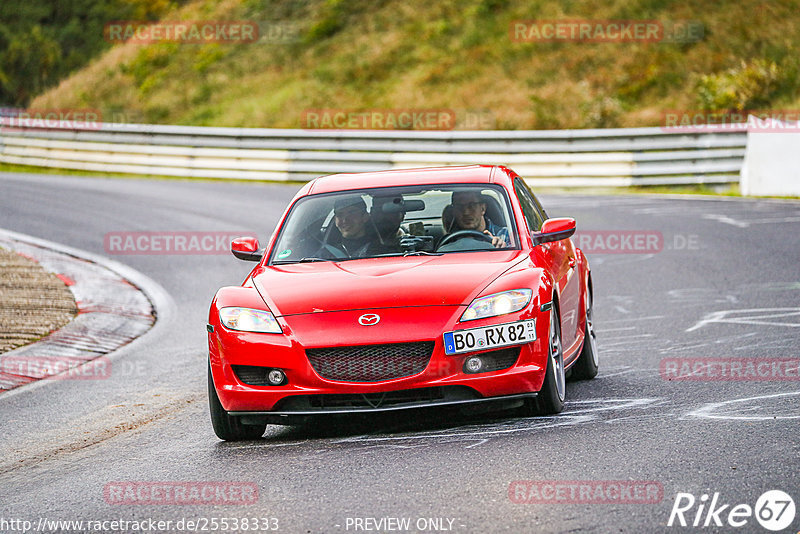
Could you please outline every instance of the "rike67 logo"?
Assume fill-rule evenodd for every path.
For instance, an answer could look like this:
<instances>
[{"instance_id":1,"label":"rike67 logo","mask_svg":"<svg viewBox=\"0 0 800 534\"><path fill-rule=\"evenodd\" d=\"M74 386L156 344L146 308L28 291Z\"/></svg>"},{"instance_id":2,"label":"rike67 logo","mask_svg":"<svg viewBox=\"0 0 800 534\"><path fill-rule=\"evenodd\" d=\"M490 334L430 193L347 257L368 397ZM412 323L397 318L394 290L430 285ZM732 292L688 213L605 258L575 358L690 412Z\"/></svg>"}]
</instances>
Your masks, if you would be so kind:
<instances>
[{"instance_id":1,"label":"rike67 logo","mask_svg":"<svg viewBox=\"0 0 800 534\"><path fill-rule=\"evenodd\" d=\"M747 532L754 532L753 527L750 522L753 517L765 529L772 531L784 530L792 524L795 518L796 509L793 499L786 493L780 490L770 490L762 494L756 501L754 508L747 504L732 505L727 503L723 503L718 492L714 493L709 502L709 495L703 493L698 500L693 494L680 492L676 496L675 501L667 523L668 527L676 526L689 527L742 527L748 524Z\"/></svg>"}]
</instances>

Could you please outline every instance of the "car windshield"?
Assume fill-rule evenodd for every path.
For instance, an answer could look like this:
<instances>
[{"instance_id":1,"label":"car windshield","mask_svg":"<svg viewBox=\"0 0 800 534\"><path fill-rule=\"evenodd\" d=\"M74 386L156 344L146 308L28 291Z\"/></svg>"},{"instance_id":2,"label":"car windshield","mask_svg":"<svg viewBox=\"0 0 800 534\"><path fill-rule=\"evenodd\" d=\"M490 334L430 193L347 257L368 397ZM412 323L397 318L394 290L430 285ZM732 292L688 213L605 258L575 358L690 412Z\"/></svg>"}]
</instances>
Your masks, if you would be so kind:
<instances>
[{"instance_id":1,"label":"car windshield","mask_svg":"<svg viewBox=\"0 0 800 534\"><path fill-rule=\"evenodd\" d=\"M461 252L518 249L518 239L507 195L502 187L485 184L448 184L440 185L363 189L307 196L299 200L292 208L283 225L269 260L270 264L342 260L390 256L421 255L436 255Z\"/></svg>"}]
</instances>

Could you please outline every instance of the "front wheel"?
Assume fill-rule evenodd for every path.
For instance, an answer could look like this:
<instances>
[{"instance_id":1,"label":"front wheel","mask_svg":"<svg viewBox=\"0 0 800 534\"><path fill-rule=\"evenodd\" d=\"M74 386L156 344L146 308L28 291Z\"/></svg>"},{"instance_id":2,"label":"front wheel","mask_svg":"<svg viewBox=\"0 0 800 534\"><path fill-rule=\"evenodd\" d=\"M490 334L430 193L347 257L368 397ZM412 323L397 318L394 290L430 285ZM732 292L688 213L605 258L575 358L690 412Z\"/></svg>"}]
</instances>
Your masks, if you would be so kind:
<instances>
[{"instance_id":1,"label":"front wheel","mask_svg":"<svg viewBox=\"0 0 800 534\"><path fill-rule=\"evenodd\" d=\"M583 347L578 359L572 368L573 376L578 379L592 379L598 374L599 359L593 322L592 311L593 299L587 288L586 297L586 312L585 327Z\"/></svg>"},{"instance_id":2,"label":"front wheel","mask_svg":"<svg viewBox=\"0 0 800 534\"><path fill-rule=\"evenodd\" d=\"M545 378L541 389L536 397L524 407L527 415L547 415L560 413L564 407L566 382L561 341L560 325L555 305L551 308L547 364Z\"/></svg>"},{"instance_id":3,"label":"front wheel","mask_svg":"<svg viewBox=\"0 0 800 534\"><path fill-rule=\"evenodd\" d=\"M242 424L240 418L231 416L225 410L221 404L214 385L210 365L209 363L208 374L208 394L209 406L212 424L215 434L221 439L227 441L253 440L262 437L266 429L266 424L254 425L248 425Z\"/></svg>"}]
</instances>

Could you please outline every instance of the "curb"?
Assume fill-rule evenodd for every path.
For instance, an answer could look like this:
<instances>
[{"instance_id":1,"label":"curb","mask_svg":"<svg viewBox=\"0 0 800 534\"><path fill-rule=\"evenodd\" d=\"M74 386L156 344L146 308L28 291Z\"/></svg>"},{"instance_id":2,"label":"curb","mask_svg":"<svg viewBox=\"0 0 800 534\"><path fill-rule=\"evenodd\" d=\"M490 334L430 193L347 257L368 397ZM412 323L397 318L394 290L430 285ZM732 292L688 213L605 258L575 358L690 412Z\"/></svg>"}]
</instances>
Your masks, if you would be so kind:
<instances>
[{"instance_id":1,"label":"curb","mask_svg":"<svg viewBox=\"0 0 800 534\"><path fill-rule=\"evenodd\" d=\"M68 379L90 380L108 378L111 372L112 359L119 356L123 347L130 347L173 313L174 303L166 291L155 281L128 266L92 253L27 235L0 229L0 245L33 258L47 270L71 282L68 286L78 306L78 315L64 327L40 340L0 355L0 399L40 386L49 380Z\"/></svg>"}]
</instances>

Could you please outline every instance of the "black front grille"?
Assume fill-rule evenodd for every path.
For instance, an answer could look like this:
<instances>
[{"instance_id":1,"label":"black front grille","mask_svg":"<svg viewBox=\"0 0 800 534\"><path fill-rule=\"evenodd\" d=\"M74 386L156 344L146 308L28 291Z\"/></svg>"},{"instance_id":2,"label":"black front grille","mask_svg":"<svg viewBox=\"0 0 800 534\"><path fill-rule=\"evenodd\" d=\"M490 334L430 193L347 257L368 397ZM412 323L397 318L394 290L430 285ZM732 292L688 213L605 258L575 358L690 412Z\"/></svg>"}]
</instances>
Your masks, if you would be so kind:
<instances>
[{"instance_id":1,"label":"black front grille","mask_svg":"<svg viewBox=\"0 0 800 534\"><path fill-rule=\"evenodd\" d=\"M358 382L372 382L388 380L415 375L423 371L427 366L432 355L434 342L418 342L416 343L403 343L307 349L306 354L314 370L323 378L332 380Z\"/></svg>"}]
</instances>

